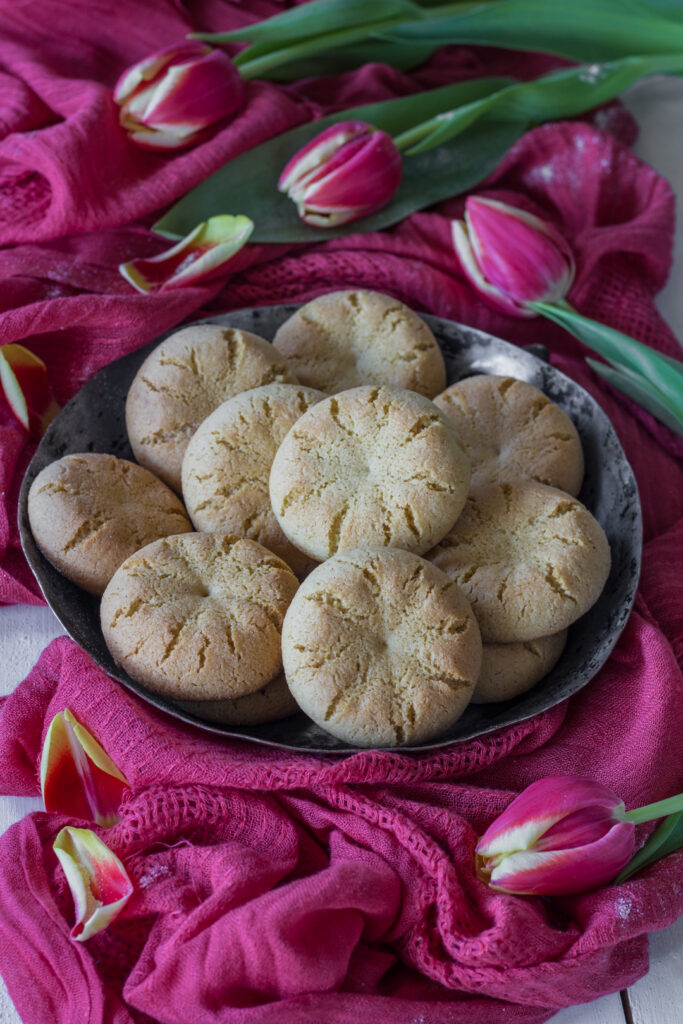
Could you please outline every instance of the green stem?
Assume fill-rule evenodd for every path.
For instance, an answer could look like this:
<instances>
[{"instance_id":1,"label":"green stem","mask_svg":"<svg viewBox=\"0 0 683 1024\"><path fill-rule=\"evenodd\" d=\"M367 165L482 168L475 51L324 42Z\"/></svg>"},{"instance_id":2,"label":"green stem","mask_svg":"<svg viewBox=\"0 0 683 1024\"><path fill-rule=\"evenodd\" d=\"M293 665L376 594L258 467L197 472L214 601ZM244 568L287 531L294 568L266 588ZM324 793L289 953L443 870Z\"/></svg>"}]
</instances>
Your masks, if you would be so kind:
<instances>
[{"instance_id":1,"label":"green stem","mask_svg":"<svg viewBox=\"0 0 683 1024\"><path fill-rule=\"evenodd\" d=\"M643 823L675 813L683 810L683 793L639 808L631 810L625 814L625 820L632 823L637 824Z\"/></svg>"},{"instance_id":2,"label":"green stem","mask_svg":"<svg viewBox=\"0 0 683 1024\"><path fill-rule=\"evenodd\" d=\"M281 65L313 55L318 55L327 50L360 41L373 34L402 23L403 19L392 19L308 38L299 43L292 45L285 44L284 48L247 61L237 67L241 75L246 81L268 72Z\"/></svg>"}]
</instances>

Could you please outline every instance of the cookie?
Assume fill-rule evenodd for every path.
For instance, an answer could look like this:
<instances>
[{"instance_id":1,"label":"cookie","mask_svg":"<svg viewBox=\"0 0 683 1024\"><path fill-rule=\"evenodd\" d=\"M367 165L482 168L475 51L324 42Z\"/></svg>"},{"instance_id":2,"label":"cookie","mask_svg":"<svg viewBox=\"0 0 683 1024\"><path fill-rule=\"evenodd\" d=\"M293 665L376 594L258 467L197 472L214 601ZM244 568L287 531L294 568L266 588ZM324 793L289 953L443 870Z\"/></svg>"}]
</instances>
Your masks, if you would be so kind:
<instances>
[{"instance_id":1,"label":"cookie","mask_svg":"<svg viewBox=\"0 0 683 1024\"><path fill-rule=\"evenodd\" d=\"M63 575L92 594L101 595L117 568L135 551L164 536L188 532L192 529L182 504L173 492L146 469L110 454L85 453L67 455L44 468L33 481L28 495L28 512L31 529L37 545L45 556Z\"/></svg>"},{"instance_id":2,"label":"cookie","mask_svg":"<svg viewBox=\"0 0 683 1024\"><path fill-rule=\"evenodd\" d=\"M189 444L183 461L182 490L189 514L196 529L205 532L225 531L256 540L279 556L301 577L317 563L287 541L272 510L269 493L269 478L272 461L281 442L292 426L309 407L325 396L310 388L287 384L271 384L237 395L221 405L200 425Z\"/></svg>"},{"instance_id":3,"label":"cookie","mask_svg":"<svg viewBox=\"0 0 683 1024\"><path fill-rule=\"evenodd\" d=\"M446 387L446 371L442 354L432 332L422 319L401 301L374 291L351 290L334 292L320 297L302 307L280 327L272 343L288 360L301 383L329 393L335 393L365 384L388 384L418 392L431 398Z\"/></svg>"},{"instance_id":4,"label":"cookie","mask_svg":"<svg viewBox=\"0 0 683 1024\"><path fill-rule=\"evenodd\" d=\"M528 691L544 678L557 663L566 645L567 630L557 634L522 643L500 644L484 644L481 671L472 698L472 704L489 703L510 700Z\"/></svg>"},{"instance_id":5,"label":"cookie","mask_svg":"<svg viewBox=\"0 0 683 1024\"><path fill-rule=\"evenodd\" d=\"M229 725L244 726L258 725L282 719L296 713L299 709L287 685L284 673L281 673L260 690L233 700L205 701L177 701L178 706L199 718L212 723Z\"/></svg>"},{"instance_id":6,"label":"cookie","mask_svg":"<svg viewBox=\"0 0 683 1024\"><path fill-rule=\"evenodd\" d=\"M456 427L464 448L470 458L472 473L471 487L517 479L532 479L574 495L579 494L584 474L584 458L580 439L574 424L559 406L552 402L537 388L526 382L496 375L478 375L456 382L435 398L435 404L443 410Z\"/></svg>"},{"instance_id":7,"label":"cookie","mask_svg":"<svg viewBox=\"0 0 683 1024\"><path fill-rule=\"evenodd\" d=\"M461 589L434 566L408 551L363 548L333 557L315 569L301 586L286 614L282 637L283 660L288 684L299 706L321 727L347 743L363 747L401 746L425 742L443 733L457 720L470 700L480 669L481 641L476 621Z\"/></svg>"},{"instance_id":8,"label":"cookie","mask_svg":"<svg viewBox=\"0 0 683 1024\"><path fill-rule=\"evenodd\" d=\"M458 522L428 558L461 586L472 605L485 643L521 642L560 632L584 614L597 600L608 577L610 566L609 544L600 524L578 500L559 490L531 481L517 481L503 484L492 484L472 490Z\"/></svg>"},{"instance_id":9,"label":"cookie","mask_svg":"<svg viewBox=\"0 0 683 1024\"><path fill-rule=\"evenodd\" d=\"M245 390L275 382L295 383L296 379L285 358L267 341L251 333L210 324L197 324L174 333L153 350L140 367L129 390L126 402L126 425L131 446L136 459L180 493L182 460L190 439L201 422L225 400Z\"/></svg>"},{"instance_id":10,"label":"cookie","mask_svg":"<svg viewBox=\"0 0 683 1024\"><path fill-rule=\"evenodd\" d=\"M463 507L469 484L469 461L448 418L422 395L392 387L367 385L332 396L311 407L289 431L274 458L270 478L271 505L284 533L294 545L320 561L340 551L362 546L400 547L419 553L427 551L449 531Z\"/></svg>"},{"instance_id":11,"label":"cookie","mask_svg":"<svg viewBox=\"0 0 683 1024\"><path fill-rule=\"evenodd\" d=\"M190 534L163 539L138 551L118 569L104 593L101 604L101 622L104 638L114 659L132 678L162 696L187 700L221 700L238 698L261 689L281 671L280 635L284 614L299 584L292 572L281 560L255 541L222 534Z\"/></svg>"}]
</instances>

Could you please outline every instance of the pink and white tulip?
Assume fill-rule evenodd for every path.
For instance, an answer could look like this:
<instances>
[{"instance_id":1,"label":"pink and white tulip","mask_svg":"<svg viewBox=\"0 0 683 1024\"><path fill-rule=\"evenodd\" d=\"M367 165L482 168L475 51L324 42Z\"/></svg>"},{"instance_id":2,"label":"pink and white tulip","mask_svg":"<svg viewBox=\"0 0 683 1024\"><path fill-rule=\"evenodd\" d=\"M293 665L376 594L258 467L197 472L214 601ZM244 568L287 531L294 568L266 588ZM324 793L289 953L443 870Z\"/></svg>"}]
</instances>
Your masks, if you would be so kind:
<instances>
[{"instance_id":1,"label":"pink and white tulip","mask_svg":"<svg viewBox=\"0 0 683 1024\"><path fill-rule=\"evenodd\" d=\"M465 218L452 223L453 242L464 272L474 287L490 305L512 315L521 317L537 315L527 305L531 302L556 302L564 298L573 283L575 272L574 258L567 243L551 224L527 212L495 200L470 196L465 203Z\"/></svg>"},{"instance_id":2,"label":"pink and white tulip","mask_svg":"<svg viewBox=\"0 0 683 1024\"><path fill-rule=\"evenodd\" d=\"M254 228L254 223L246 216L220 215L200 224L187 236L165 252L153 257L134 259L119 266L119 272L136 290L142 293L171 289L201 283L209 279L246 244Z\"/></svg>"},{"instance_id":3,"label":"pink and white tulip","mask_svg":"<svg viewBox=\"0 0 683 1024\"><path fill-rule=\"evenodd\" d=\"M46 810L63 813L73 817L88 819L103 827L110 827L120 820L117 812L123 795L129 787L126 779L95 738L77 720L66 708L52 719L42 748L40 772L41 790Z\"/></svg>"},{"instance_id":4,"label":"pink and white tulip","mask_svg":"<svg viewBox=\"0 0 683 1024\"><path fill-rule=\"evenodd\" d=\"M19 344L8 344L0 347L0 383L11 411L35 441L40 439L60 408L54 398L48 377L45 363L37 356Z\"/></svg>"},{"instance_id":5,"label":"pink and white tulip","mask_svg":"<svg viewBox=\"0 0 683 1024\"><path fill-rule=\"evenodd\" d=\"M225 53L196 41L186 41L159 51L123 72L114 89L114 100L121 108L120 123L134 143L148 149L169 150L188 147L202 140L212 126L233 115L244 105L245 84L234 64Z\"/></svg>"},{"instance_id":6,"label":"pink and white tulip","mask_svg":"<svg viewBox=\"0 0 683 1024\"><path fill-rule=\"evenodd\" d=\"M72 894L76 916L76 921L71 931L71 937L77 941L85 941L108 926L123 909L133 891L133 885L121 861L91 830L65 827L57 835L53 847L63 869Z\"/></svg>"},{"instance_id":7,"label":"pink and white tulip","mask_svg":"<svg viewBox=\"0 0 683 1024\"><path fill-rule=\"evenodd\" d=\"M576 777L548 777L532 784L524 790L488 828L476 846L477 869L481 878L496 890L517 894L560 895L591 891L612 881L631 858L634 848L634 824L625 820L625 805L617 796L597 782Z\"/></svg>"},{"instance_id":8,"label":"pink and white tulip","mask_svg":"<svg viewBox=\"0 0 683 1024\"><path fill-rule=\"evenodd\" d=\"M349 121L332 125L297 152L284 168L278 182L278 189L295 202L300 218L308 224L318 227L335 227L367 216L385 206L391 199L400 185L402 170L402 157L390 135L363 122Z\"/></svg>"}]
</instances>

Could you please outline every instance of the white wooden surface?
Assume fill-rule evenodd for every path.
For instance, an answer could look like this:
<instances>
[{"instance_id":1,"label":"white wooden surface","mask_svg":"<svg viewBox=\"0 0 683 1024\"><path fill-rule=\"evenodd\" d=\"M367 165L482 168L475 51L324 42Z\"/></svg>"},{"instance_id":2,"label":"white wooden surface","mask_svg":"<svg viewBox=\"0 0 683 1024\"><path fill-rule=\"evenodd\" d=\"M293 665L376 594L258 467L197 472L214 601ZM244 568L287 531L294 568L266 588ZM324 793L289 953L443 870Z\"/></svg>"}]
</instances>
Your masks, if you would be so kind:
<instances>
[{"instance_id":1,"label":"white wooden surface","mask_svg":"<svg viewBox=\"0 0 683 1024\"><path fill-rule=\"evenodd\" d=\"M615 993L589 1004L564 1010L554 1016L552 1024L680 1024L683 1019L683 917L676 925L651 937L650 944L651 965L649 974L621 996ZM670 180L679 196L683 196L683 79L662 78L640 83L631 89L625 99L640 124L641 132L636 151ZM0 654L1 660L0 693L10 693L25 676L47 643L64 630L48 609L19 606L0 610ZM678 222L675 263L669 283L658 299L659 309L683 341L683 288L679 285L683 271L683 221ZM0 797L0 833L27 813L42 806L38 799ZM20 1019L0 979L0 1024L20 1024Z\"/></svg>"}]
</instances>

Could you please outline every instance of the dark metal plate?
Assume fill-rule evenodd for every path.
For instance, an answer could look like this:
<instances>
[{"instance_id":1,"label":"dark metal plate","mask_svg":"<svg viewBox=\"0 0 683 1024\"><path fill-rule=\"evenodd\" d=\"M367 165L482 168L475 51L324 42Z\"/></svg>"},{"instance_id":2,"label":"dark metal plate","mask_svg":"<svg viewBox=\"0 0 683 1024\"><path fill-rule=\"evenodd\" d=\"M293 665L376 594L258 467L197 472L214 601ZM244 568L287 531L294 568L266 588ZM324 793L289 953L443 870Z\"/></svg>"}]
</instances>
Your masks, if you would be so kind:
<instances>
[{"instance_id":1,"label":"dark metal plate","mask_svg":"<svg viewBox=\"0 0 683 1024\"><path fill-rule=\"evenodd\" d=\"M612 569L604 591L595 606L571 628L565 653L553 671L535 688L513 701L487 705L470 705L457 723L440 738L411 750L435 749L522 721L556 705L586 685L607 659L630 614L639 577L642 537L640 505L634 476L609 420L591 396L570 379L531 353L485 333L435 317L425 316L444 352L449 384L474 373L504 374L532 383L563 408L577 426L585 452L586 476L579 499L593 512L607 534L612 554ZM19 523L24 551L48 603L68 633L106 672L148 702L170 714L209 732L289 749L323 753L350 753L350 748L315 725L302 713L275 723L254 727L230 727L204 723L133 681L115 665L105 645L99 623L99 601L64 578L37 550L27 519L27 497L30 484L43 467L66 454L80 452L109 452L132 460L124 423L124 401L129 386L143 359L163 338L105 367L79 391L50 426L27 471L20 494ZM213 318L209 322L250 330L271 340L280 324L299 307L288 305L245 310Z\"/></svg>"}]
</instances>

